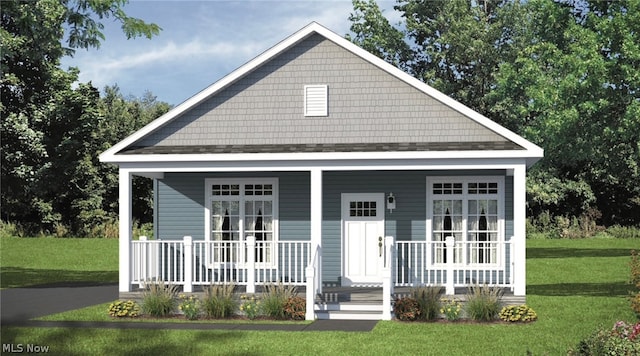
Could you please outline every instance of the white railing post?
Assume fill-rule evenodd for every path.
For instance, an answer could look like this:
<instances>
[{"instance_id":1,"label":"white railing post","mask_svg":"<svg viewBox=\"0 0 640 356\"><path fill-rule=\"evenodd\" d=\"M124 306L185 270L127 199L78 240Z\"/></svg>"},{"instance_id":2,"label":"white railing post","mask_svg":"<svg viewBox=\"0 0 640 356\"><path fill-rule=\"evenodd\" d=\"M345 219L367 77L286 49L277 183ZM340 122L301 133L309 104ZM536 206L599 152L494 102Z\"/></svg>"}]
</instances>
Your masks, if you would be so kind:
<instances>
[{"instance_id":1,"label":"white railing post","mask_svg":"<svg viewBox=\"0 0 640 356\"><path fill-rule=\"evenodd\" d=\"M193 240L192 236L184 236L183 241L184 267L184 293L191 293L193 290L193 269L194 271L193 262Z\"/></svg>"},{"instance_id":2,"label":"white railing post","mask_svg":"<svg viewBox=\"0 0 640 356\"><path fill-rule=\"evenodd\" d=\"M255 236L246 236L246 244L247 252L246 256L247 260L246 265L247 280L246 293L255 293L256 276L255 271L255 267L256 253L255 255L256 247L256 243Z\"/></svg>"},{"instance_id":3,"label":"white railing post","mask_svg":"<svg viewBox=\"0 0 640 356\"><path fill-rule=\"evenodd\" d=\"M138 285L141 287L144 287L144 281L149 279L148 251L147 244L148 236L140 236L138 241L142 242L137 246L139 248L132 248L133 253L133 259L134 263L137 262L140 266L132 266L132 271L138 271L138 280L142 282ZM139 256L136 259L136 253Z\"/></svg>"},{"instance_id":4,"label":"white railing post","mask_svg":"<svg viewBox=\"0 0 640 356\"><path fill-rule=\"evenodd\" d=\"M315 290L316 286L315 275L315 268L312 264L306 267L305 274L307 279L306 282L306 307L305 320L315 320L315 313L314 309L315 303Z\"/></svg>"},{"instance_id":5,"label":"white railing post","mask_svg":"<svg viewBox=\"0 0 640 356\"><path fill-rule=\"evenodd\" d=\"M446 251L446 282L445 293L448 295L455 295L454 282L454 258L455 238L452 236L447 236L445 241Z\"/></svg>"},{"instance_id":6,"label":"white railing post","mask_svg":"<svg viewBox=\"0 0 640 356\"><path fill-rule=\"evenodd\" d=\"M391 296L394 291L392 277L393 266L392 263L394 260L393 252L394 242L394 238L391 236L387 236L385 239L385 252L383 260L383 301L382 320L391 320Z\"/></svg>"}]
</instances>

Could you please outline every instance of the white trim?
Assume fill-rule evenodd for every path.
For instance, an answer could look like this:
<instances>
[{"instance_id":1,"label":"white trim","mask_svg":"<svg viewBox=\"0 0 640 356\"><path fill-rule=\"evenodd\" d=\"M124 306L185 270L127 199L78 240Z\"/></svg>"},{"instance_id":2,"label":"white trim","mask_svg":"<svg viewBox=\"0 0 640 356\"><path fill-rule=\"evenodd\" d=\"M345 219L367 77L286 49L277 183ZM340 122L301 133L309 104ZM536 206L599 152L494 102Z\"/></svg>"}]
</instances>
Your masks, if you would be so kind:
<instances>
[{"instance_id":1,"label":"white trim","mask_svg":"<svg viewBox=\"0 0 640 356\"><path fill-rule=\"evenodd\" d=\"M370 221L379 222L381 226L380 236L384 239L385 235L386 222L385 211L385 193L375 192L369 193L341 193L341 268L342 286L348 286L362 284L381 284L383 281L383 271L382 258L380 258L379 273L376 280L366 280L352 282L347 279L347 266L350 256L347 255L346 237L347 237L346 225L348 221ZM376 212L377 217L370 217L360 216L352 218L348 215L349 211L349 202L354 200L365 201L377 201ZM364 250L361 255L365 255Z\"/></svg>"},{"instance_id":2,"label":"white trim","mask_svg":"<svg viewBox=\"0 0 640 356\"><path fill-rule=\"evenodd\" d=\"M468 201L478 199L496 199L498 204L497 208L498 226L498 234L496 242L502 247L505 240L506 230L505 191L505 180L504 176L494 175L496 176L426 176L426 241L433 241L433 224L432 220L433 214L433 200L439 196L433 195L433 183L462 183L462 194L443 194L442 197L462 200L462 213L463 217L462 226L462 234L463 242L468 242ZM475 268L481 268L485 270L500 270L504 268L506 261L505 251L499 249L496 263L470 263L466 257L466 251L463 251L463 262L455 263L456 266L461 266ZM490 194L468 194L467 189L467 183L491 183L495 182L498 183L498 192ZM428 251L427 259L429 266L442 268L447 264L437 263L431 260L432 251Z\"/></svg>"},{"instance_id":3,"label":"white trim","mask_svg":"<svg viewBox=\"0 0 640 356\"><path fill-rule=\"evenodd\" d=\"M533 163L543 156L543 149L486 117L433 88L363 49L339 35L316 23L313 22L250 61L212 85L203 90L160 117L108 149L100 155L100 162L122 162L142 159L139 157L116 154L130 145L179 116L211 96L217 93L255 69L314 33L322 36L426 94L511 141L525 148L520 157L529 157L533 159ZM191 155L160 155L160 160L192 160ZM219 159L219 155L212 155L214 158L202 157L207 155L194 155L200 160ZM158 159L146 155L143 159ZM514 151L502 151L503 154L509 154Z\"/></svg>"}]
</instances>

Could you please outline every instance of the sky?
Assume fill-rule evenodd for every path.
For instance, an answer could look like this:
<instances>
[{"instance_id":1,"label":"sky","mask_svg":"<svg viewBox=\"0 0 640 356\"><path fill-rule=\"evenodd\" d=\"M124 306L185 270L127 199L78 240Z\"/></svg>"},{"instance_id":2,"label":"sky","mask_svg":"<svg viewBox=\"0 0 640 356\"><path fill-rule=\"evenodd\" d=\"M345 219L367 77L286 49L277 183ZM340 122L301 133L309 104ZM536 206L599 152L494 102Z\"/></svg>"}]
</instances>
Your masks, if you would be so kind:
<instances>
[{"instance_id":1,"label":"sky","mask_svg":"<svg viewBox=\"0 0 640 356\"><path fill-rule=\"evenodd\" d=\"M102 91L105 86L118 85L122 95L140 97L149 90L160 101L177 105L199 92L311 22L315 21L342 36L349 33L349 16L353 11L351 0L302 0L222 1L218 0L200 1L164 1L132 0L123 8L127 14L157 24L163 29L160 34L149 40L143 37L127 40L118 23L111 18L103 19L105 39L99 49L78 49L73 57L64 57L61 63L64 69L71 66L80 68L79 82L90 82ZM378 5L393 25L399 21L399 16L393 9L395 1L379 0Z\"/></svg>"}]
</instances>

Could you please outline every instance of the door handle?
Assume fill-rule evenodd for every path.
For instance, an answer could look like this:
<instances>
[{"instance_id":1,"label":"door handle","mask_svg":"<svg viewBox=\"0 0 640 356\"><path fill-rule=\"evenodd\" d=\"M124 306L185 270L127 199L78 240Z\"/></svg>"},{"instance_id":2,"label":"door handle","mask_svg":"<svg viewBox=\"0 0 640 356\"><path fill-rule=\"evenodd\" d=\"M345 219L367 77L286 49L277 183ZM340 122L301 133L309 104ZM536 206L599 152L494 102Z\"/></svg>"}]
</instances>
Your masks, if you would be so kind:
<instances>
[{"instance_id":1,"label":"door handle","mask_svg":"<svg viewBox=\"0 0 640 356\"><path fill-rule=\"evenodd\" d=\"M378 239L379 252L379 256L382 257L383 249L383 241L382 243L383 238L380 236Z\"/></svg>"}]
</instances>

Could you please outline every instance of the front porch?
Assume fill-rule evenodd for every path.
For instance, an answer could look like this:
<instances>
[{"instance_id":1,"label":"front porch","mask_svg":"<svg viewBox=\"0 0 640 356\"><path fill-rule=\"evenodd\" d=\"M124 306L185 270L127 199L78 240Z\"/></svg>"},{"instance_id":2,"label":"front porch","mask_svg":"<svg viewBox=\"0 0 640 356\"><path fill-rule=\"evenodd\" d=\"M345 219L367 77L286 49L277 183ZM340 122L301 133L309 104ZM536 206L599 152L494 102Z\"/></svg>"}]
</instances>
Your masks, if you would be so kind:
<instances>
[{"instance_id":1,"label":"front porch","mask_svg":"<svg viewBox=\"0 0 640 356\"><path fill-rule=\"evenodd\" d=\"M131 247L130 283L137 286L120 292L120 297L126 299L140 299L142 289L146 283L160 281L180 286L182 292L200 294L204 287L213 284L235 284L238 288L238 293L261 293L266 285L280 283L297 287L299 295L314 302L307 304L306 319L365 319L390 320L392 316L392 301L397 297L409 294L411 287L424 286L443 286L447 297L464 301L468 286L485 284L503 288L503 304L524 304L525 295L514 295L513 250L509 241L473 243L464 241L455 241L452 236L442 242L420 241L395 241L394 237L384 237L381 283L344 287L337 283L322 283L323 256L321 246L313 249L310 241L256 241L255 237L249 236L243 241L195 241L188 235L181 240L149 240L144 237L130 242ZM477 263L480 257L485 262L493 262L490 267ZM462 264L463 255L471 263Z\"/></svg>"}]
</instances>

